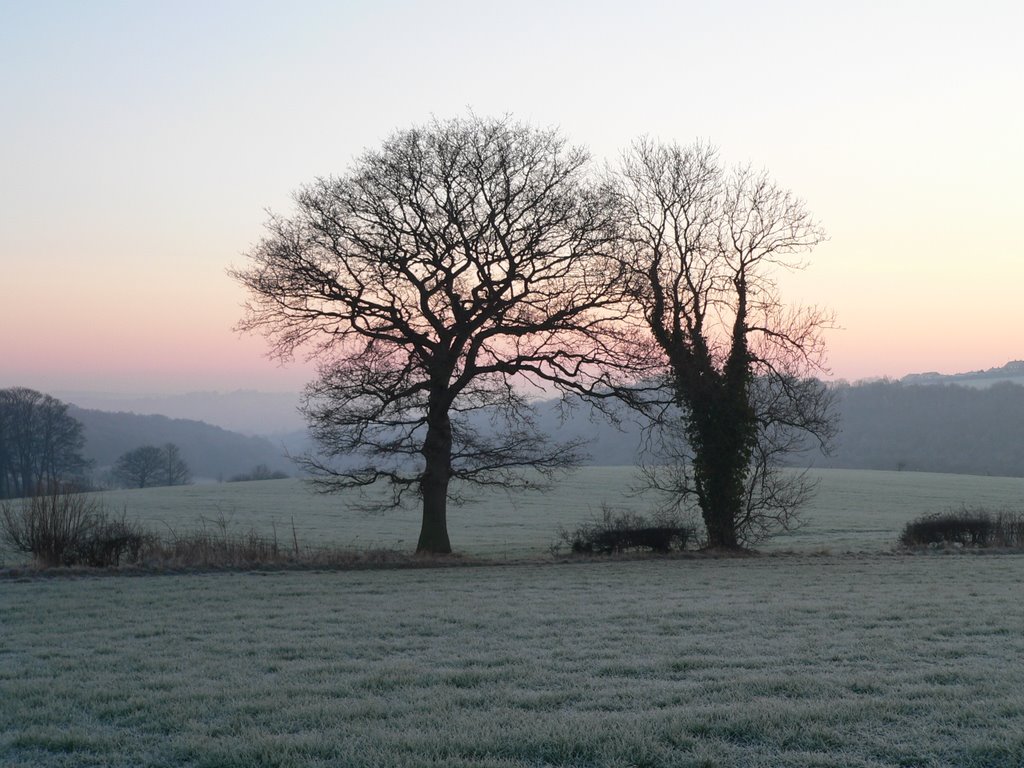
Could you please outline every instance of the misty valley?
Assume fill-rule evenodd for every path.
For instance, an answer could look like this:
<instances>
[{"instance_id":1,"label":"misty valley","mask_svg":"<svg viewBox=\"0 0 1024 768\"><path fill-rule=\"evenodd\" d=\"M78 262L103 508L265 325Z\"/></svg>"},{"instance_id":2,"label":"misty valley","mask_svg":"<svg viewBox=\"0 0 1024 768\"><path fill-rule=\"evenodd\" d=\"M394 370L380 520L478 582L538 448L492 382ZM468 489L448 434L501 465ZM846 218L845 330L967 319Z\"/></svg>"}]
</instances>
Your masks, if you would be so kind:
<instances>
[{"instance_id":1,"label":"misty valley","mask_svg":"<svg viewBox=\"0 0 1024 768\"><path fill-rule=\"evenodd\" d=\"M835 384L840 431L829 454L811 453L809 463L816 467L1024 477L1024 444L1018 438L1024 431L1024 372L1019 362L986 371L955 376L908 376L903 381L885 380ZM81 478L84 487L111 488L119 484L109 475L118 457L138 446L175 444L190 467L192 482L203 484L245 475L261 465L271 472L297 476L303 473L290 458L316 449L297 409L300 395L241 391L156 397L55 393L70 417L81 424L81 455L88 468ZM583 466L633 466L644 459L641 425L626 418L616 425L596 416L584 405L566 412L555 399L534 404L541 431L549 435L559 434L584 442Z\"/></svg>"}]
</instances>

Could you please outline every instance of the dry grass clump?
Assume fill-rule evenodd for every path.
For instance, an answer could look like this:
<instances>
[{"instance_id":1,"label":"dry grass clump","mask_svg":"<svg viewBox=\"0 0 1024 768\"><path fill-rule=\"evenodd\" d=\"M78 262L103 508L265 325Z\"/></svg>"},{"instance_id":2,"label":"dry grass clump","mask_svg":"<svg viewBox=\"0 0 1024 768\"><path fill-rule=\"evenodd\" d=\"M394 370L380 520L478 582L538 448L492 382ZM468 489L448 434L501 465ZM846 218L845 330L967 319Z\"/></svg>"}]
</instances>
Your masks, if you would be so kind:
<instances>
[{"instance_id":1,"label":"dry grass clump","mask_svg":"<svg viewBox=\"0 0 1024 768\"><path fill-rule=\"evenodd\" d=\"M60 486L55 486L29 498L0 504L0 535L6 544L16 551L32 555L38 565L45 567L84 565L94 567L107 567L139 562L146 550L157 540L137 524L109 515L99 500Z\"/></svg>"},{"instance_id":2,"label":"dry grass clump","mask_svg":"<svg viewBox=\"0 0 1024 768\"><path fill-rule=\"evenodd\" d=\"M168 534L157 541L146 554L146 564L180 567L241 566L258 564L277 565L298 561L302 554L296 538L287 545L279 541L275 531L274 535L269 537L261 535L253 529L245 531L234 531L227 518L221 517L215 520L202 519L200 529L182 532L170 529Z\"/></svg>"},{"instance_id":3,"label":"dry grass clump","mask_svg":"<svg viewBox=\"0 0 1024 768\"><path fill-rule=\"evenodd\" d=\"M434 565L448 565L471 561L455 556L436 556L426 557L391 548L371 547L308 546L300 543L294 524L287 539L278 538L276 526L271 536L260 535L255 529L236 530L224 516L212 520L202 519L200 529L181 533L171 530L168 536L154 542L145 555L143 563L151 568L250 568L254 567L309 568L426 567Z\"/></svg>"},{"instance_id":4,"label":"dry grass clump","mask_svg":"<svg viewBox=\"0 0 1024 768\"><path fill-rule=\"evenodd\" d=\"M900 537L900 543L907 547L921 547L958 546L984 548L1024 548L1024 513L1003 510L992 512L983 508L970 508L965 506L959 510L922 516L906 525Z\"/></svg>"}]
</instances>

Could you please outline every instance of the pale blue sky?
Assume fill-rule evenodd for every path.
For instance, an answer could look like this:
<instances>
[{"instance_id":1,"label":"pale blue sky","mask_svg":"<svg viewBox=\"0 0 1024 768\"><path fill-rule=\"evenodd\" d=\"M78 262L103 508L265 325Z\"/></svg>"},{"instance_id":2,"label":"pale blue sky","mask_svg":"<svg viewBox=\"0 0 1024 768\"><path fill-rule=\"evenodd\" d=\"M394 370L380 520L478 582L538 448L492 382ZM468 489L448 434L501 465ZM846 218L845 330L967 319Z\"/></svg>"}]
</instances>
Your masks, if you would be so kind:
<instances>
[{"instance_id":1,"label":"pale blue sky","mask_svg":"<svg viewBox=\"0 0 1024 768\"><path fill-rule=\"evenodd\" d=\"M1024 12L1012 2L763 3L555 2L484 3L24 2L0 0L0 251L5 279L0 285L0 386L133 391L297 387L311 375L302 365L282 370L262 358L263 341L234 335L242 294L223 273L259 237L266 207L287 212L291 191L316 176L342 172L350 159L391 131L436 116L510 113L539 125L554 125L607 159L640 133L678 141L711 140L726 159L764 166L804 198L831 235L803 274L782 281L793 299L831 306L845 329L830 335L832 367L842 378L987 367L1024 356L1020 339L1024 247L1015 233L1024 217L1024 45Z\"/></svg>"}]
</instances>

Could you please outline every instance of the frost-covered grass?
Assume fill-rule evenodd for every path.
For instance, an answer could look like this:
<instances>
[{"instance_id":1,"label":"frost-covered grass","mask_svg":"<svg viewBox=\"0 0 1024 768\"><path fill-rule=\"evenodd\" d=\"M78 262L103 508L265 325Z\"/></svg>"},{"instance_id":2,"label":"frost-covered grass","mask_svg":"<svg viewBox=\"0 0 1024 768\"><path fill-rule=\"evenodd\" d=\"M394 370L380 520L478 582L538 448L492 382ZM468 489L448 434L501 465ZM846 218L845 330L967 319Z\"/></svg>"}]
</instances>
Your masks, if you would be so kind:
<instances>
[{"instance_id":1,"label":"frost-covered grass","mask_svg":"<svg viewBox=\"0 0 1024 768\"><path fill-rule=\"evenodd\" d=\"M418 571L190 575L0 582L0 766L64 766L1017 766L1024 765L1024 605L1020 597L1024 557L842 555L507 566Z\"/></svg>"},{"instance_id":2,"label":"frost-covered grass","mask_svg":"<svg viewBox=\"0 0 1024 768\"><path fill-rule=\"evenodd\" d=\"M293 521L300 544L413 550L419 530L419 512L416 508L372 515L353 508L353 496L317 494L301 479L109 492L101 495L109 511L140 519L158 532L191 531L206 521L226 518L237 532L253 529L261 536L276 536L290 547ZM806 527L768 542L764 549L877 551L893 548L906 522L925 514L963 507L1020 508L1024 495L1024 479L956 475L848 470L818 470L819 494L805 511ZM630 494L636 479L633 467L579 469L545 493L487 493L473 503L449 508L449 526L453 547L459 552L496 558L544 555L557 536L559 526L571 529L600 514L602 505L649 514L657 499ZM7 553L8 564L24 559Z\"/></svg>"}]
</instances>

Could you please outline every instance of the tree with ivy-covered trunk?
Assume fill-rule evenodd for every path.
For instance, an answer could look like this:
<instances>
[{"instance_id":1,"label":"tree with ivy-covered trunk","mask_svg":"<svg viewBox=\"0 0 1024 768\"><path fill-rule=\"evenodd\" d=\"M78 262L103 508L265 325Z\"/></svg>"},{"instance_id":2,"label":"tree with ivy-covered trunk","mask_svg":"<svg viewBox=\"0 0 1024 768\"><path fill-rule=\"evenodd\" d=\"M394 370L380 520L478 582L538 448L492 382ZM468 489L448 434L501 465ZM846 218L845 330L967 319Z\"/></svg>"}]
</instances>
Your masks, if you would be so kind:
<instances>
[{"instance_id":1,"label":"tree with ivy-covered trunk","mask_svg":"<svg viewBox=\"0 0 1024 768\"><path fill-rule=\"evenodd\" d=\"M447 506L465 484L529 490L579 460L578 443L556 443L537 429L527 392L605 393L634 367L623 327L615 322L622 314L625 267L614 257L618 225L605 187L593 183L586 151L569 145L555 130L541 130L509 120L469 117L398 131L377 150L365 152L343 176L317 180L296 194L294 214L270 218L266 237L248 253L248 266L231 271L251 297L240 329L265 333L277 358L290 359L300 348L318 361L319 378L307 388L304 410L321 453L303 459L323 490L362 488L383 482L393 491L383 503L395 506L411 493L423 504L417 552L450 553Z\"/></svg>"},{"instance_id":2,"label":"tree with ivy-covered trunk","mask_svg":"<svg viewBox=\"0 0 1024 768\"><path fill-rule=\"evenodd\" d=\"M775 529L791 527L811 488L804 475L780 472L781 460L814 444L825 448L835 431L831 394L813 375L824 369L822 329L830 324L832 315L815 307L786 309L772 275L775 269L800 267L799 257L823 240L824 233L800 201L764 174L743 167L730 172L722 168L713 149L701 144L685 147L640 140L626 153L614 179L624 231L623 261L631 273L631 287L664 365L673 408L656 420L661 451L647 472L653 484L681 504L695 501L704 520L709 548L735 549L755 542Z\"/></svg>"}]
</instances>

